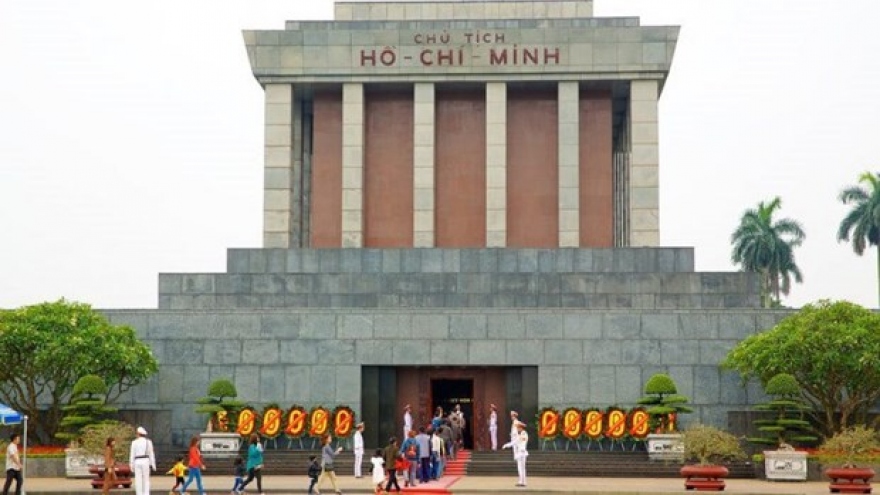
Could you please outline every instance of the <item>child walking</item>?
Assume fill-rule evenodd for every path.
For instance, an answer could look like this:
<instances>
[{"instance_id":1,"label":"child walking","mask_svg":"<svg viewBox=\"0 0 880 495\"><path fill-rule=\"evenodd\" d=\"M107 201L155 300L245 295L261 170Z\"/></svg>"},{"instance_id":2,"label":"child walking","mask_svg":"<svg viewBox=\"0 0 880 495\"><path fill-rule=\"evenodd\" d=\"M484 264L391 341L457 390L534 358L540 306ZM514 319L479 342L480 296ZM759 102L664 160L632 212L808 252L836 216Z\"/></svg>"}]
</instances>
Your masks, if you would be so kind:
<instances>
[{"instance_id":1,"label":"child walking","mask_svg":"<svg viewBox=\"0 0 880 495\"><path fill-rule=\"evenodd\" d=\"M234 484L231 493L234 495L239 495L242 493L244 478L246 471L243 459L240 455L234 461Z\"/></svg>"},{"instance_id":2,"label":"child walking","mask_svg":"<svg viewBox=\"0 0 880 495\"><path fill-rule=\"evenodd\" d=\"M184 463L184 456L179 456L175 463L172 467L166 474L173 475L175 478L175 483L170 492L171 495L174 495L182 484L184 483L184 478L186 470L186 467Z\"/></svg>"},{"instance_id":3,"label":"child walking","mask_svg":"<svg viewBox=\"0 0 880 495\"><path fill-rule=\"evenodd\" d=\"M314 493L313 490L316 483L321 472L321 466L318 461L316 456L313 455L308 457L310 462L308 468L307 475L310 479L310 483L308 491L310 495Z\"/></svg>"},{"instance_id":4,"label":"child walking","mask_svg":"<svg viewBox=\"0 0 880 495\"><path fill-rule=\"evenodd\" d=\"M376 449L374 455L371 460L372 466L372 480L375 485L375 495L384 495L383 485L385 481L385 475L383 453L383 449Z\"/></svg>"}]
</instances>

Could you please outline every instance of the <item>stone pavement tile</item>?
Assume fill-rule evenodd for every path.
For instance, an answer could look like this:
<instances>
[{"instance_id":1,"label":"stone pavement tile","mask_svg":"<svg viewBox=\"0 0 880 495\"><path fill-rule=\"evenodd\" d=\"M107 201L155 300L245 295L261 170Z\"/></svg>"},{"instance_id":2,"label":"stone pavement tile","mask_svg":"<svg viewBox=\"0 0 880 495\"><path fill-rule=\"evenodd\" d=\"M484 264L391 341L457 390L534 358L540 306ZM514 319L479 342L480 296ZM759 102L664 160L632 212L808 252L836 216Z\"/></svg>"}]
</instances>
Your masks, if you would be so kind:
<instances>
[{"instance_id":1,"label":"stone pavement tile","mask_svg":"<svg viewBox=\"0 0 880 495\"><path fill-rule=\"evenodd\" d=\"M584 494L595 495L608 494L643 495L662 493L686 493L681 478L579 478L529 477L527 488L517 488L515 473L510 476L496 477L465 476L451 486L450 490L456 495L511 494L519 493L538 494ZM828 482L773 482L745 479L727 479L726 493L754 495L816 495L828 493ZM91 489L88 479L48 478L28 478L24 484L25 492L29 495L93 495L100 492ZM263 481L263 490L268 494L279 495L307 493L308 479L303 476L279 476L265 475ZM338 476L338 487L345 493L373 493L369 475L359 480L349 476ZM228 494L232 484L232 475L210 475L204 477L204 486L210 495ZM151 478L152 494L167 494L174 481L168 476L156 475ZM331 495L332 489L326 482L323 493ZM113 490L113 493L133 493L133 490ZM256 494L256 486L250 485L247 492ZM188 494L196 494L195 486L191 484Z\"/></svg>"}]
</instances>

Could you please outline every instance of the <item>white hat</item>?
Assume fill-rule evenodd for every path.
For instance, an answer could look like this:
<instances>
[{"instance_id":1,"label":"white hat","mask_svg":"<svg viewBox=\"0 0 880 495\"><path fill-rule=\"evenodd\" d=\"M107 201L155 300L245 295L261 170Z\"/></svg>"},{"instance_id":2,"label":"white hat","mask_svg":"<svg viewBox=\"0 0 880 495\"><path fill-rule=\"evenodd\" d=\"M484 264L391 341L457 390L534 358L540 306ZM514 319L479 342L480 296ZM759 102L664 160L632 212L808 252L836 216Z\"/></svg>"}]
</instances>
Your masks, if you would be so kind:
<instances>
[{"instance_id":1,"label":"white hat","mask_svg":"<svg viewBox=\"0 0 880 495\"><path fill-rule=\"evenodd\" d=\"M147 435L147 431L144 427L140 426L139 426L136 431L138 435L146 436Z\"/></svg>"}]
</instances>

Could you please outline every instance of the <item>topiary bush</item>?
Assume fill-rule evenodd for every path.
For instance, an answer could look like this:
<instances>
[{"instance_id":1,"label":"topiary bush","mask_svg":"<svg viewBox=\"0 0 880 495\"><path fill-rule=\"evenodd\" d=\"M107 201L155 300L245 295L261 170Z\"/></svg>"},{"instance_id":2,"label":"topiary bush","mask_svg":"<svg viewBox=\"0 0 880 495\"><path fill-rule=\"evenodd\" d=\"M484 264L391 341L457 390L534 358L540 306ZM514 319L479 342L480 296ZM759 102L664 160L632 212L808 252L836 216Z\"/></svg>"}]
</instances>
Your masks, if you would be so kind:
<instances>
[{"instance_id":1,"label":"topiary bush","mask_svg":"<svg viewBox=\"0 0 880 495\"><path fill-rule=\"evenodd\" d=\"M637 404L647 406L646 411L651 417L651 428L657 433L672 432L677 430L676 422L672 420L672 415L684 414L694 412L686 404L690 400L686 396L678 394L675 382L669 375L662 373L654 374L646 383L644 390L645 396L639 399Z\"/></svg>"},{"instance_id":2,"label":"topiary bush","mask_svg":"<svg viewBox=\"0 0 880 495\"><path fill-rule=\"evenodd\" d=\"M91 425L96 425L113 421L109 418L119 409L106 405L106 396L108 387L102 378L96 375L85 375L76 382L72 390L71 404L61 407L64 415L59 424L59 431L55 436L60 439L74 443L79 440L85 428Z\"/></svg>"},{"instance_id":3,"label":"topiary bush","mask_svg":"<svg viewBox=\"0 0 880 495\"><path fill-rule=\"evenodd\" d=\"M812 429L810 422L803 418L805 413L811 409L800 399L801 389L795 377L787 373L780 373L771 378L764 387L766 394L772 397L770 401L755 406L754 410L773 412L773 418L760 419L753 421L761 435L747 438L749 442L784 447L790 444L811 444L818 441L818 437L811 433Z\"/></svg>"},{"instance_id":4,"label":"topiary bush","mask_svg":"<svg viewBox=\"0 0 880 495\"><path fill-rule=\"evenodd\" d=\"M682 431L682 442L685 460L695 460L701 465L710 465L725 460L731 461L744 459L747 457L741 446L738 438L731 434L712 426L697 424L689 427Z\"/></svg>"},{"instance_id":5,"label":"topiary bush","mask_svg":"<svg viewBox=\"0 0 880 495\"><path fill-rule=\"evenodd\" d=\"M211 430L224 432L236 430L236 414L245 406L244 402L236 400L237 390L234 384L227 378L212 381L207 390L207 396L198 400L199 405L195 408L195 412L210 415L209 423Z\"/></svg>"},{"instance_id":6,"label":"topiary bush","mask_svg":"<svg viewBox=\"0 0 880 495\"><path fill-rule=\"evenodd\" d=\"M845 467L855 467L857 461L871 464L880 462L880 436L876 430L863 425L859 425L844 430L835 434L830 438L824 441L815 454L820 461L825 464L836 464Z\"/></svg>"}]
</instances>

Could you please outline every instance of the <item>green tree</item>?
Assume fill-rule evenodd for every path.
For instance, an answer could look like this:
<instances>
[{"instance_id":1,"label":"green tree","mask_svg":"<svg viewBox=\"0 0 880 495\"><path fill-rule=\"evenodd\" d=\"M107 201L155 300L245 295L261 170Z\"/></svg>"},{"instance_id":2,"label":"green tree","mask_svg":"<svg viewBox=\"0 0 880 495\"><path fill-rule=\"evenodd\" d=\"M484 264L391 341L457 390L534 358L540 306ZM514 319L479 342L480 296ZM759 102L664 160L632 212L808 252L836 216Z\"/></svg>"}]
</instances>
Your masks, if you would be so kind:
<instances>
[{"instance_id":1,"label":"green tree","mask_svg":"<svg viewBox=\"0 0 880 495\"><path fill-rule=\"evenodd\" d=\"M757 209L749 209L744 212L739 225L730 238L733 245L731 260L735 264L740 265L744 271L755 272L760 275L762 306L767 307L780 304L780 295L790 293L792 276L799 284L803 279L802 274L795 261L794 248L800 246L805 238L805 234L801 226L797 221L787 218L774 221L773 215L781 206L781 199L777 196L769 203L759 202Z\"/></svg>"},{"instance_id":2,"label":"green tree","mask_svg":"<svg viewBox=\"0 0 880 495\"><path fill-rule=\"evenodd\" d=\"M878 252L878 295L880 295L880 174L865 172L859 177L859 183L865 183L865 188L855 186L844 189L838 197L845 205L852 204L852 208L840 223L837 235L838 241L851 241L853 250L857 255L861 256L869 245L877 246Z\"/></svg>"},{"instance_id":3,"label":"green tree","mask_svg":"<svg viewBox=\"0 0 880 495\"><path fill-rule=\"evenodd\" d=\"M817 424L825 435L829 436L853 424L865 424L869 410L880 397L880 315L850 302L821 301L806 306L781 321L772 329L750 336L742 341L728 353L721 366L739 372L745 381L755 377L766 387L771 378L780 373L788 373L794 376Z\"/></svg>"},{"instance_id":4,"label":"green tree","mask_svg":"<svg viewBox=\"0 0 880 495\"><path fill-rule=\"evenodd\" d=\"M199 399L195 412L208 414L211 427L216 431L235 431L237 418L236 415L246 404L236 399L237 395L237 389L230 379L222 378L210 382L207 392L207 396ZM217 414L222 412L222 416Z\"/></svg>"},{"instance_id":5,"label":"green tree","mask_svg":"<svg viewBox=\"0 0 880 495\"><path fill-rule=\"evenodd\" d=\"M89 305L61 300L0 311L0 354L4 362L0 369L0 400L30 416L36 436L43 442L53 438L58 429L63 412L61 407L69 402L76 380L86 375L93 374L102 377L108 388L106 402L111 403L128 389L143 382L157 372L157 362L148 346L139 340L131 327L111 324L104 315L92 309Z\"/></svg>"},{"instance_id":6,"label":"green tree","mask_svg":"<svg viewBox=\"0 0 880 495\"><path fill-rule=\"evenodd\" d=\"M118 411L116 407L107 406L106 401L107 387L102 378L96 375L87 375L80 378L74 386L71 397L71 404L62 407L63 417L59 425L59 430L55 436L60 439L68 441L79 440L85 427L99 424L109 421L110 416Z\"/></svg>"}]
</instances>

